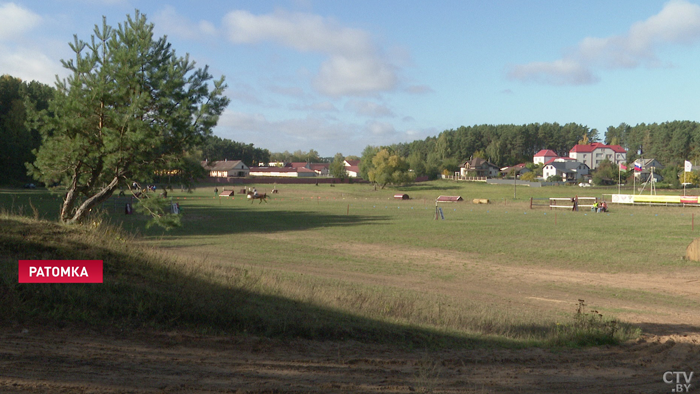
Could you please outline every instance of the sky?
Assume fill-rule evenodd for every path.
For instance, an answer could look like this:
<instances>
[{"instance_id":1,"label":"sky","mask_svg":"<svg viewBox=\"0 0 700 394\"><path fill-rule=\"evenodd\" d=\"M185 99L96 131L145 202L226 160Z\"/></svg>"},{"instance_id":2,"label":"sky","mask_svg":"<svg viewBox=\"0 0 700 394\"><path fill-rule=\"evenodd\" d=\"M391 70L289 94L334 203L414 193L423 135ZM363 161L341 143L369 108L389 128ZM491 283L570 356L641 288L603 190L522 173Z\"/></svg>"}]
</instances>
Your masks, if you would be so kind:
<instances>
[{"instance_id":1,"label":"sky","mask_svg":"<svg viewBox=\"0 0 700 394\"><path fill-rule=\"evenodd\" d=\"M230 102L213 134L276 152L314 149L323 157L360 154L367 145L379 146L437 136L441 131L479 124L576 123L597 129L602 137L609 126L682 120L700 121L700 0L599 0L577 1L545 0L268 0L182 0L178 1L92 0L45 0L0 2L0 73L49 84L68 75L60 60L74 57L69 45L75 35L86 42L104 16L115 27L138 9L154 24L157 36L166 35L179 55L187 54L201 67L207 65L215 78L225 75Z\"/></svg>"}]
</instances>

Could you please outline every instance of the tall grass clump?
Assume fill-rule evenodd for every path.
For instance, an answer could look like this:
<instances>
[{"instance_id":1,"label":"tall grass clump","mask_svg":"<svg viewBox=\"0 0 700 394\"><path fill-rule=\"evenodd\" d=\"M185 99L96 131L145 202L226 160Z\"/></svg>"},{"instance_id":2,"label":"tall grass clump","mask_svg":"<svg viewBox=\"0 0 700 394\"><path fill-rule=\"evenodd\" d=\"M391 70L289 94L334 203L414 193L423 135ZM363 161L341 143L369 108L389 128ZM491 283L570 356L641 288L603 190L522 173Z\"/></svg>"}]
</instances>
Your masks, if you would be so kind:
<instances>
[{"instance_id":1,"label":"tall grass clump","mask_svg":"<svg viewBox=\"0 0 700 394\"><path fill-rule=\"evenodd\" d=\"M579 299L577 307L571 321L562 324L558 323L556 327L556 333L550 341L552 345L557 346L578 347L604 345L615 345L631 338L637 337L640 333L639 329L612 319L606 318L596 310L586 311L586 307L585 300Z\"/></svg>"}]
</instances>

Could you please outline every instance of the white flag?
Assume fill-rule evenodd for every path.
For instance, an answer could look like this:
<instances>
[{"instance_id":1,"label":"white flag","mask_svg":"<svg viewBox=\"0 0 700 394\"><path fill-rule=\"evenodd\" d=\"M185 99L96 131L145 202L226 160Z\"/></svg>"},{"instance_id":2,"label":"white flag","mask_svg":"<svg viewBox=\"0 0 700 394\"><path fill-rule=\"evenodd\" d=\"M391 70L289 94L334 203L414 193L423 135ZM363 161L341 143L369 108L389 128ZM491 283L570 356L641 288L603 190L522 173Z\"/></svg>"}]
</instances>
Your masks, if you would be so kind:
<instances>
[{"instance_id":1,"label":"white flag","mask_svg":"<svg viewBox=\"0 0 700 394\"><path fill-rule=\"evenodd\" d=\"M692 164L691 162L686 160L685 163L685 172L692 172Z\"/></svg>"}]
</instances>

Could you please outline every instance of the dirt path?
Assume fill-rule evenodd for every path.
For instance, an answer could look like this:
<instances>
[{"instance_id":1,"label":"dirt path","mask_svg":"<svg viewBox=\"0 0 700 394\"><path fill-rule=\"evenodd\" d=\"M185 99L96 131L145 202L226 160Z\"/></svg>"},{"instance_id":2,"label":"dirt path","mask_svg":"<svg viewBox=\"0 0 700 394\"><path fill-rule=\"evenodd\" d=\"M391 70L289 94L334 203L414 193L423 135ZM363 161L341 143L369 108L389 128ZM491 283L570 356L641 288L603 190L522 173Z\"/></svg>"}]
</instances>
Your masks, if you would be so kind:
<instances>
[{"instance_id":1,"label":"dirt path","mask_svg":"<svg viewBox=\"0 0 700 394\"><path fill-rule=\"evenodd\" d=\"M474 300L480 300L488 304L499 304L505 307L532 308L573 314L578 299L585 299L588 305L601 309L604 314L643 326L657 335L673 335L677 332L662 331L660 327L681 325L700 328L700 267L685 267L682 272L674 271L644 274L589 272L556 268L505 265L481 260L471 254L446 250L352 243L329 243L317 247L337 256L342 254L356 258L371 260L380 256L383 263L415 267L408 275L398 275L360 272L311 262L307 264L288 264L283 261L265 260L259 262L267 269L282 270L358 283L393 287ZM228 252L206 249L207 260L223 262L230 261ZM170 249L179 255L200 258L204 251L195 247ZM452 280L436 281L434 272L455 276ZM294 236L286 235L285 241L295 242ZM280 235L260 235L264 238L276 238Z\"/></svg>"},{"instance_id":2,"label":"dirt path","mask_svg":"<svg viewBox=\"0 0 700 394\"><path fill-rule=\"evenodd\" d=\"M344 393L355 392L378 393L406 393L423 392L446 393L650 393L670 392L674 386L663 381L666 371L694 372L691 389L699 391L700 333L684 336L647 336L634 343L619 347L558 351L534 349L518 350L492 350L486 349L433 352L395 350L389 347L346 342L285 341L237 337L232 338L187 336L175 333L137 333L128 336L90 332L29 330L14 328L0 331L0 392L87 393L159 392L236 393Z\"/></svg>"}]
</instances>

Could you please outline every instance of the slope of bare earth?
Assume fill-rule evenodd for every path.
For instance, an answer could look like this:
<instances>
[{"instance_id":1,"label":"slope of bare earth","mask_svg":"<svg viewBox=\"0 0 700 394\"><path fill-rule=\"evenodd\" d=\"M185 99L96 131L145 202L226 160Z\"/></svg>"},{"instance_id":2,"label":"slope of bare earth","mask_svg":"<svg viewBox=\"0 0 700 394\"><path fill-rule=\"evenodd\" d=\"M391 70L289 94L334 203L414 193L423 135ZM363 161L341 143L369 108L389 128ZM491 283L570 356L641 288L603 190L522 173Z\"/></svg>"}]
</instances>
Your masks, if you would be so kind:
<instances>
[{"instance_id":1,"label":"slope of bare earth","mask_svg":"<svg viewBox=\"0 0 700 394\"><path fill-rule=\"evenodd\" d=\"M161 392L217 393L222 392L258 393L296 393L300 392L341 393L347 392L392 393L428 392L443 393L650 393L669 392L676 387L663 381L666 371L697 372L700 359L700 333L687 326L668 325L656 328L660 331L687 331L680 335L646 335L635 342L621 346L557 351L536 349L510 350L495 349L449 350L434 352L397 350L391 347L345 342L284 341L241 337L211 337L191 336L174 333L140 332L127 334L107 334L88 331L7 328L0 332L0 392L84 393ZM690 387L697 390L698 378L693 376Z\"/></svg>"}]
</instances>

